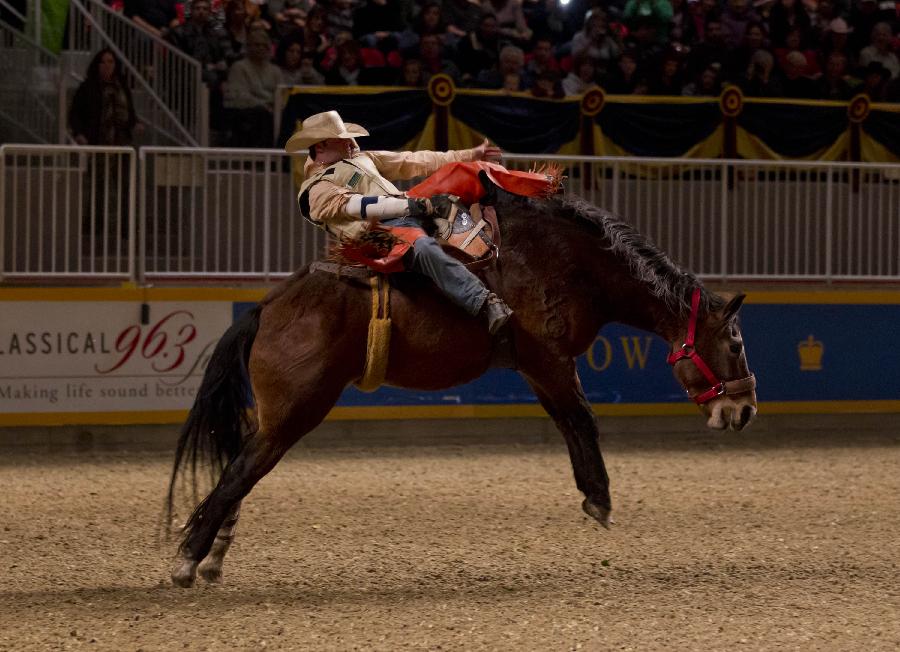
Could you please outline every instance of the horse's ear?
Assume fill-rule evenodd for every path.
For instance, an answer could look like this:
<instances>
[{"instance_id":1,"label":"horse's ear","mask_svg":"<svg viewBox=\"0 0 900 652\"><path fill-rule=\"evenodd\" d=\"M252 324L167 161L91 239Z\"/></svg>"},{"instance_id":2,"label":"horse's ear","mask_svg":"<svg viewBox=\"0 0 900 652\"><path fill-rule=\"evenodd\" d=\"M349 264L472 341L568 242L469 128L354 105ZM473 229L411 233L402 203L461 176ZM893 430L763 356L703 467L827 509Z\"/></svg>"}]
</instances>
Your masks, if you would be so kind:
<instances>
[{"instance_id":1,"label":"horse's ear","mask_svg":"<svg viewBox=\"0 0 900 652\"><path fill-rule=\"evenodd\" d=\"M732 318L737 313L746 297L746 293L739 293L730 299L723 310L723 319L728 320Z\"/></svg>"}]
</instances>

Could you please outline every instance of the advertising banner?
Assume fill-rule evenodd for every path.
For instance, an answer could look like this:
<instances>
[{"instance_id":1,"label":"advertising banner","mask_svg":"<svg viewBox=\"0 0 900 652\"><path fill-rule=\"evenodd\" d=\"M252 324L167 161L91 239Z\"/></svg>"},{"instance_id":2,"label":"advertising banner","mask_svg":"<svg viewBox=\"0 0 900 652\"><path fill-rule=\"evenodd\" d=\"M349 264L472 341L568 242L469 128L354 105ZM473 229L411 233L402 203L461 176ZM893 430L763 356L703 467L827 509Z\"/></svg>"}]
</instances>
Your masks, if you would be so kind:
<instances>
[{"instance_id":1,"label":"advertising banner","mask_svg":"<svg viewBox=\"0 0 900 652\"><path fill-rule=\"evenodd\" d=\"M140 302L19 301L5 304L0 321L0 414L86 412L134 412L184 410L191 405L212 347L231 322L232 307L230 302L154 302L143 309Z\"/></svg>"}]
</instances>

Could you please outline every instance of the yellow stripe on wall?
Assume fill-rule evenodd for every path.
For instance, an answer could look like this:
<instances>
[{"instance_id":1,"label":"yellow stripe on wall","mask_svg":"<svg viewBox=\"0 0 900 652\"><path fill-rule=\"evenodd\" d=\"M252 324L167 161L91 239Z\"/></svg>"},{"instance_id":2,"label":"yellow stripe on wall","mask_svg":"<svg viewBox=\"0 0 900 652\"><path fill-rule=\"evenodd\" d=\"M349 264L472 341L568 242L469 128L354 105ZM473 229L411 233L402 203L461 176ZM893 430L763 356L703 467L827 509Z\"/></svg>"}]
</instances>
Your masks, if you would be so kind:
<instances>
[{"instance_id":1,"label":"yellow stripe on wall","mask_svg":"<svg viewBox=\"0 0 900 652\"><path fill-rule=\"evenodd\" d=\"M483 405L388 406L336 407L326 416L326 421L382 420L541 418L548 415L538 404L488 404ZM78 412L7 414L0 415L0 427L87 425L142 425L183 423L187 415L187 410L179 411L96 412ZM760 403L759 410L760 415L805 414L883 414L900 412L900 400L844 400L840 401L789 401ZM668 403L592 404L593 411L600 416L630 417L651 416L701 416L697 407L688 402L680 403Z\"/></svg>"}]
</instances>

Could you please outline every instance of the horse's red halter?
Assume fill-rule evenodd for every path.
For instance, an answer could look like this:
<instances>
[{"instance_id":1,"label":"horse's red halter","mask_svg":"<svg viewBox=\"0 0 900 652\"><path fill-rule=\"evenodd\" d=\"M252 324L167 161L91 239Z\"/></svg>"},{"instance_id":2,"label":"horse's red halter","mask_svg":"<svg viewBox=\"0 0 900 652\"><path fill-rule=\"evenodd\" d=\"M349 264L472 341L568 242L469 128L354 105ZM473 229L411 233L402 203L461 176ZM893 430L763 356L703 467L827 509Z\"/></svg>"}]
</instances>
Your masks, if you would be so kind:
<instances>
[{"instance_id":1,"label":"horse's red halter","mask_svg":"<svg viewBox=\"0 0 900 652\"><path fill-rule=\"evenodd\" d=\"M701 373L710 384L710 388L704 392L690 396L693 401L699 405L706 403L719 396L744 393L755 390L756 384L755 377L752 373L747 377L730 381L721 381L711 370L694 347L695 338L701 294L700 288L694 288L691 304L691 313L685 341L679 350L670 353L667 357L667 363L673 366L678 362L685 359L689 359Z\"/></svg>"}]
</instances>

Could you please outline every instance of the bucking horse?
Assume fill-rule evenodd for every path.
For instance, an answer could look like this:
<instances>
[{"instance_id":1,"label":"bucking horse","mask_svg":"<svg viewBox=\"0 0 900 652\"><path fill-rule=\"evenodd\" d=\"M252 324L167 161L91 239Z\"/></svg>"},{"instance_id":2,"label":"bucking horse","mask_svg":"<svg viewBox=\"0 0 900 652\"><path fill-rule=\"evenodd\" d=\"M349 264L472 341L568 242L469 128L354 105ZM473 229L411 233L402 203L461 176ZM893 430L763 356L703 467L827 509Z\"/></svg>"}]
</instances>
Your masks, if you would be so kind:
<instances>
[{"instance_id":1,"label":"bucking horse","mask_svg":"<svg viewBox=\"0 0 900 652\"><path fill-rule=\"evenodd\" d=\"M481 174L486 193L480 203L496 209L503 248L499 258L481 273L488 286L515 311L505 330L515 364L565 439L584 511L608 529L612 510L608 475L599 446L597 423L576 372L576 357L586 352L604 323L618 322L657 334L669 343L673 374L713 428L742 430L757 414L755 380L748 367L737 314L745 295L726 298L706 290L695 275L681 268L625 221L578 198L527 198L507 193ZM171 577L175 586L192 587L198 573L208 582L221 582L223 559L233 539L242 500L299 439L321 423L347 386L359 380L365 367L372 302L370 286L348 277L304 268L285 280L227 330L215 348L178 441L168 500L170 520L177 480L209 465L215 486L186 520ZM423 391L445 389L477 379L493 365L497 341L481 321L448 302L425 277L400 272L390 276L392 333L384 383Z\"/></svg>"}]
</instances>

